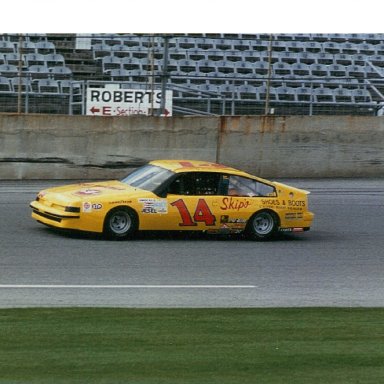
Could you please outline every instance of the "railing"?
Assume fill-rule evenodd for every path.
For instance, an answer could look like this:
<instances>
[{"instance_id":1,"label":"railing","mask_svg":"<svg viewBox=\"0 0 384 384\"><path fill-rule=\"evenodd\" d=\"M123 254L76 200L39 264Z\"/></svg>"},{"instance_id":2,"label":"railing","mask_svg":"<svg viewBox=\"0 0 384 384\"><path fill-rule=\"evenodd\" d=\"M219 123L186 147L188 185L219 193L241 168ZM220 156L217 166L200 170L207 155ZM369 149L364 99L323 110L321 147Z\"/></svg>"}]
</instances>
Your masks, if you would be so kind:
<instances>
[{"instance_id":1,"label":"railing","mask_svg":"<svg viewBox=\"0 0 384 384\"><path fill-rule=\"evenodd\" d=\"M87 88L90 84L112 84L141 89L173 92L173 115L192 114L217 115L262 114L289 115L294 114L305 115L330 114L377 115L384 104L384 35L312 34L292 35L240 35L228 37L224 34L191 36L177 35L72 35L0 35L0 112L25 113L86 114ZM54 54L57 61L48 61ZM43 61L38 64L33 63L33 59ZM121 70L114 70L113 65Z\"/></svg>"}]
</instances>

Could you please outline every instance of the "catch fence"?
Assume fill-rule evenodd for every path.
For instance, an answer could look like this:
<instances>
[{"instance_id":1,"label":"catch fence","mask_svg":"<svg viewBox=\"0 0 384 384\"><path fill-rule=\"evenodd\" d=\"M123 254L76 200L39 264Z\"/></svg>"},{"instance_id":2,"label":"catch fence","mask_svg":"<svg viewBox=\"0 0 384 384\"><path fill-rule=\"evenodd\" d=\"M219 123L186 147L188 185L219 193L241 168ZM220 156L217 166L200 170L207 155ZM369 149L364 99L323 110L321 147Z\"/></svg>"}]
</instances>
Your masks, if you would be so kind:
<instances>
[{"instance_id":1,"label":"catch fence","mask_svg":"<svg viewBox=\"0 0 384 384\"><path fill-rule=\"evenodd\" d=\"M135 101L143 102L139 107L130 99L124 101L125 115L137 113L145 115L355 115L382 115L384 103L384 34L192 34L11 34L2 34L0 38L0 112L22 113L77 114L98 114L104 110L113 115L116 109L108 108L108 100L99 100L99 104L92 105L90 98L90 89L107 89L122 90L119 94L127 95L129 91L148 96L147 105L143 98ZM167 93L171 99L166 101Z\"/></svg>"}]
</instances>

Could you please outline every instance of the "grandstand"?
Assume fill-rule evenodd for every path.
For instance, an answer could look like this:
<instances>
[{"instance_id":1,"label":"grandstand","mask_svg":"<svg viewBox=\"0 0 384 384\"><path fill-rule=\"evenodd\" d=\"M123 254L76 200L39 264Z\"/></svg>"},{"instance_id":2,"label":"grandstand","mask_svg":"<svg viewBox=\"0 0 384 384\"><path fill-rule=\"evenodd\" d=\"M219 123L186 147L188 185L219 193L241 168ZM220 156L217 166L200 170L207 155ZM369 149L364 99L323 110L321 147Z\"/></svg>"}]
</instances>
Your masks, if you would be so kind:
<instances>
[{"instance_id":1,"label":"grandstand","mask_svg":"<svg viewBox=\"0 0 384 384\"><path fill-rule=\"evenodd\" d=\"M146 89L165 89L173 91L173 115L196 114L257 115L264 114L287 115L343 114L356 115L382 115L384 103L384 34L219 34L175 34L171 35L119 34L46 34L0 35L0 112L85 114L86 87L101 87L111 83L120 84L121 88Z\"/></svg>"}]
</instances>

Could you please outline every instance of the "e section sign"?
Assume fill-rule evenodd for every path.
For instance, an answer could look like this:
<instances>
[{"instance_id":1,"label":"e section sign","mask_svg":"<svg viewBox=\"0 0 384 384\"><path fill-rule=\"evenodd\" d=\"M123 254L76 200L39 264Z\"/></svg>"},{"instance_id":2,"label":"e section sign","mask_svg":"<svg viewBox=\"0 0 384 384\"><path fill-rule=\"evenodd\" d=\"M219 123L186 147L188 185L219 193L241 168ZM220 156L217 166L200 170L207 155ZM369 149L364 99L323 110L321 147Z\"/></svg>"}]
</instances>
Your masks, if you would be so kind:
<instances>
[{"instance_id":1,"label":"e section sign","mask_svg":"<svg viewBox=\"0 0 384 384\"><path fill-rule=\"evenodd\" d=\"M112 84L102 88L87 87L87 100L86 105L87 115L100 116L120 116L141 115L145 116L158 115L161 103L161 90L152 90L128 89L122 89L117 85ZM172 116L172 91L166 91L165 110L164 116Z\"/></svg>"}]
</instances>

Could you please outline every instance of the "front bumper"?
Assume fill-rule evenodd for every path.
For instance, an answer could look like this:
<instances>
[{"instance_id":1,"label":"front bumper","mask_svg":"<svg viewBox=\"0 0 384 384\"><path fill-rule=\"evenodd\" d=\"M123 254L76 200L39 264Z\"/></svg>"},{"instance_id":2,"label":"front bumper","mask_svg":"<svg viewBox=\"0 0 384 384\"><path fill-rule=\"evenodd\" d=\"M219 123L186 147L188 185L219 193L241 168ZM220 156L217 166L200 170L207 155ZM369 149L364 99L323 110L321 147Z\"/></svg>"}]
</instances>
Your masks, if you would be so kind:
<instances>
[{"instance_id":1,"label":"front bumper","mask_svg":"<svg viewBox=\"0 0 384 384\"><path fill-rule=\"evenodd\" d=\"M61 209L50 206L50 207L40 203L38 201L34 201L29 204L32 209L32 217L38 221L43 223L54 227L65 228L77 228L77 225L74 225L73 221L77 221L80 217L80 212L66 212L64 207ZM68 222L72 222L72 224L68 225Z\"/></svg>"}]
</instances>

